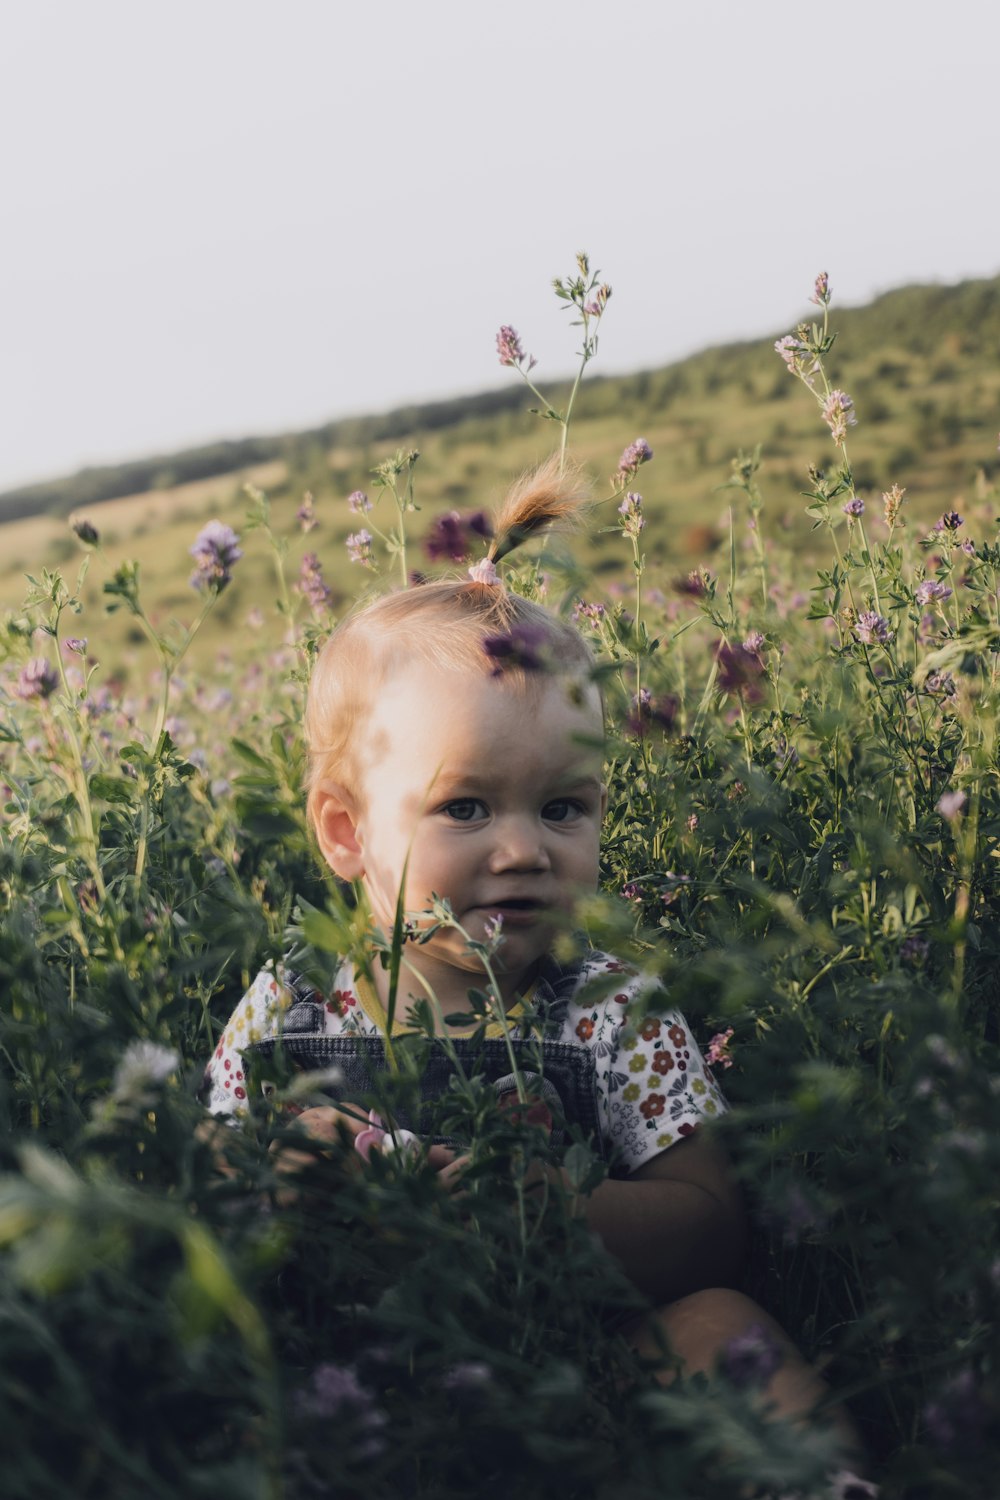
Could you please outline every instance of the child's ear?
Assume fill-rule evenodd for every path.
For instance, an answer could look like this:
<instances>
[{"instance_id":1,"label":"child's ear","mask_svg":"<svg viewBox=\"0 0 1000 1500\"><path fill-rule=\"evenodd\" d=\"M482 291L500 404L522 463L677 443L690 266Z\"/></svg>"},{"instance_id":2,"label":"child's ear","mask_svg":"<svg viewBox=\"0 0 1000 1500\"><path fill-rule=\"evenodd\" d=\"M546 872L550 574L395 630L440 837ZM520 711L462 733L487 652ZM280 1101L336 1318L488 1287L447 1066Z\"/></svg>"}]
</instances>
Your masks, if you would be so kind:
<instances>
[{"instance_id":1,"label":"child's ear","mask_svg":"<svg viewBox=\"0 0 1000 1500\"><path fill-rule=\"evenodd\" d=\"M315 807L315 826L317 839L322 855L335 874L348 882L360 878L365 874L363 853L357 834L357 808L349 792L340 784L330 781L322 781L317 788Z\"/></svg>"}]
</instances>

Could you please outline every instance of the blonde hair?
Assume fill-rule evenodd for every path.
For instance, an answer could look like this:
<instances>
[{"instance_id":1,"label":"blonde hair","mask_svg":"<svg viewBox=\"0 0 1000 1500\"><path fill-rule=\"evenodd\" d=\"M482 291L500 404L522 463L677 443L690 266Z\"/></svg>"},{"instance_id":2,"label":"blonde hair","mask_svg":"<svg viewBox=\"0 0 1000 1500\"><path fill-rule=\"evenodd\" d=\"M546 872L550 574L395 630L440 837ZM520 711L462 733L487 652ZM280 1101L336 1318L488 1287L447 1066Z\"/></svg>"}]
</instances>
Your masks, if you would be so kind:
<instances>
[{"instance_id":1,"label":"blonde hair","mask_svg":"<svg viewBox=\"0 0 1000 1500\"><path fill-rule=\"evenodd\" d=\"M370 711L378 693L390 675L415 659L445 670L494 670L483 644L490 637L508 637L522 626L561 674L588 680L594 665L593 653L574 626L544 607L507 589L502 582L482 583L464 579L442 580L386 595L358 608L338 625L321 650L311 677L304 727L309 755L307 813L313 824L321 782L334 781L360 796L362 770L358 760L356 727ZM555 460L524 476L509 491L496 517L487 558L497 560L546 527L576 519L590 496L577 471L563 472ZM521 691L529 691L532 674L515 662L503 668L503 681Z\"/></svg>"}]
</instances>

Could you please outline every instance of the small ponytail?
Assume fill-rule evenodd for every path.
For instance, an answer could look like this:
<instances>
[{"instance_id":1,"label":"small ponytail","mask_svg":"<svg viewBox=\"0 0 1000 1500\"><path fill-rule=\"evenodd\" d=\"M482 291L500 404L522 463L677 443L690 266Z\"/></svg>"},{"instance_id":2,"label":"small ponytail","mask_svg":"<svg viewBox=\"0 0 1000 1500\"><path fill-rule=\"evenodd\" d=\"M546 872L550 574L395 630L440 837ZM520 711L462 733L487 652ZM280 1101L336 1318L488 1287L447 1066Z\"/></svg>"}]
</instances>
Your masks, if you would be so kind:
<instances>
[{"instance_id":1,"label":"small ponytail","mask_svg":"<svg viewBox=\"0 0 1000 1500\"><path fill-rule=\"evenodd\" d=\"M528 472L512 486L495 517L493 538L487 553L487 559L494 563L505 557L532 536L544 529L577 521L590 499L589 489L579 470L574 468L564 469L555 455L539 468Z\"/></svg>"}]
</instances>

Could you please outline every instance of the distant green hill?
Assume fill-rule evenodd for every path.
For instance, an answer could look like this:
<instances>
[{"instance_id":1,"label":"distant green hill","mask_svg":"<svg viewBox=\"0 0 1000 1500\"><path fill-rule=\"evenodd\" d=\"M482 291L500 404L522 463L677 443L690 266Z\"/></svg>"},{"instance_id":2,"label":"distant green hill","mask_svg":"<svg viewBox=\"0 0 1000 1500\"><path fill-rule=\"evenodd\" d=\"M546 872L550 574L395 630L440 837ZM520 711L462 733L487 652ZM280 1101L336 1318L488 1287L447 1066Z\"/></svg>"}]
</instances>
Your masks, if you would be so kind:
<instances>
[{"instance_id":1,"label":"distant green hill","mask_svg":"<svg viewBox=\"0 0 1000 1500\"><path fill-rule=\"evenodd\" d=\"M948 286L911 286L888 292L866 306L833 313L840 336L832 366L854 397L861 423L851 448L861 486L891 478L915 490L961 487L996 449L995 434L1000 422L1000 277ZM772 352L770 338L715 347L665 367L620 377L589 376L578 405L577 439L588 448L586 426L614 414L627 432L668 424L678 479L725 461L725 444L738 434L740 444L762 441L773 458L794 458L797 473L823 449L823 434L812 418L806 394L788 377ZM321 456L333 452L354 454L432 434L489 444L509 441L513 421L522 432L531 400L513 374L509 386L454 399L401 407L382 414L334 421L304 432L216 443L119 465L86 469L66 478L12 489L0 495L0 522L42 514L59 517L101 501L227 474L275 459L286 463L290 485L330 482ZM870 438L877 433L882 465L888 462L893 475L879 474ZM555 405L563 393L557 385L550 392Z\"/></svg>"}]
</instances>

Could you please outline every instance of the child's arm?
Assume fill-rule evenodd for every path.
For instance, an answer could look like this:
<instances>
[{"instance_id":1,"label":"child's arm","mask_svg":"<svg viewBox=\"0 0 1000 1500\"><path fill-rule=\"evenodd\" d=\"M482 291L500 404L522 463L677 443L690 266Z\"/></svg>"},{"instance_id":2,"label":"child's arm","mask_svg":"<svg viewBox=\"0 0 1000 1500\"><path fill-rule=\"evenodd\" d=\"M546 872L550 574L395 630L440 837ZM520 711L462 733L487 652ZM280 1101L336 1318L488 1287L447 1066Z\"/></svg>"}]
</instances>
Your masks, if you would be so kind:
<instances>
[{"instance_id":1,"label":"child's arm","mask_svg":"<svg viewBox=\"0 0 1000 1500\"><path fill-rule=\"evenodd\" d=\"M704 1287L736 1284L744 1256L745 1224L740 1194L729 1174L726 1154L700 1129L641 1165L627 1179L607 1179L592 1194L583 1208L588 1222L610 1253L620 1260L631 1281L653 1302L670 1301Z\"/></svg>"}]
</instances>

